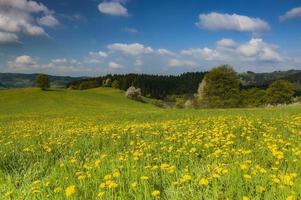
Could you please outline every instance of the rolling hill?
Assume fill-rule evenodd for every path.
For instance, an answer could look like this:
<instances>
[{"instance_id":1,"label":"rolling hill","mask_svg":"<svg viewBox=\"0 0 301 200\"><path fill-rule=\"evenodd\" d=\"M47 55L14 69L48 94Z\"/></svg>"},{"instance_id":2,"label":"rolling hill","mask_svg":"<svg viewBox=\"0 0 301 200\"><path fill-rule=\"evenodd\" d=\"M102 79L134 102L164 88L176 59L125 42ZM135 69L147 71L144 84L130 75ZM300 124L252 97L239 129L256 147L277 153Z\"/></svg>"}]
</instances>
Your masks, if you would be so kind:
<instances>
[{"instance_id":1,"label":"rolling hill","mask_svg":"<svg viewBox=\"0 0 301 200\"><path fill-rule=\"evenodd\" d=\"M36 76L39 74L32 74L12 73L0 73L0 89L11 88L24 88L33 87L35 84ZM49 75L50 83L51 87L58 88L64 88L69 82L81 79L84 77L79 77L59 76L53 76Z\"/></svg>"}]
</instances>

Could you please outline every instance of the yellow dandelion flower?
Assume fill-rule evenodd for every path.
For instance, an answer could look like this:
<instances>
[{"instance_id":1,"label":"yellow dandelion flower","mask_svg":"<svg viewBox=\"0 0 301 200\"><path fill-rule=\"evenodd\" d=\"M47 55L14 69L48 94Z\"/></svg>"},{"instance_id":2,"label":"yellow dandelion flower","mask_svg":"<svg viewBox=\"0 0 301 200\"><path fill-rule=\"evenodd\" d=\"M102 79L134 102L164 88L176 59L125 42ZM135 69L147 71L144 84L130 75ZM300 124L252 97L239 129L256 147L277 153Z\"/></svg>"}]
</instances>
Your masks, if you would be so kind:
<instances>
[{"instance_id":1,"label":"yellow dandelion flower","mask_svg":"<svg viewBox=\"0 0 301 200\"><path fill-rule=\"evenodd\" d=\"M141 176L140 179L143 180L148 180L150 178L146 176Z\"/></svg>"},{"instance_id":2,"label":"yellow dandelion flower","mask_svg":"<svg viewBox=\"0 0 301 200\"><path fill-rule=\"evenodd\" d=\"M250 200L250 198L246 196L243 196L242 200Z\"/></svg>"},{"instance_id":3,"label":"yellow dandelion flower","mask_svg":"<svg viewBox=\"0 0 301 200\"><path fill-rule=\"evenodd\" d=\"M158 190L154 190L151 195L156 198L160 196L160 191Z\"/></svg>"},{"instance_id":4,"label":"yellow dandelion flower","mask_svg":"<svg viewBox=\"0 0 301 200\"><path fill-rule=\"evenodd\" d=\"M199 185L207 186L209 183L208 179L204 178L201 178L199 182Z\"/></svg>"},{"instance_id":5,"label":"yellow dandelion flower","mask_svg":"<svg viewBox=\"0 0 301 200\"><path fill-rule=\"evenodd\" d=\"M69 186L68 186L65 191L65 195L68 197L72 196L76 191L75 186L73 185Z\"/></svg>"}]
</instances>

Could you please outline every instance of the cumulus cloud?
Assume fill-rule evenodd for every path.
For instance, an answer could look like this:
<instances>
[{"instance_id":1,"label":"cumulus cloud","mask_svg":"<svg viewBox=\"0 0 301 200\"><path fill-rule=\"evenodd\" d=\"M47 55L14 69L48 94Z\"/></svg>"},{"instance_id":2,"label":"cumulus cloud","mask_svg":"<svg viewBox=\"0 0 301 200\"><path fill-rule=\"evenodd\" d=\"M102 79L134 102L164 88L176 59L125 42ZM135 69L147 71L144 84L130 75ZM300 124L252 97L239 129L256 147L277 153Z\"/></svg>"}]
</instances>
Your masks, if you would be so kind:
<instances>
[{"instance_id":1,"label":"cumulus cloud","mask_svg":"<svg viewBox=\"0 0 301 200\"><path fill-rule=\"evenodd\" d=\"M0 0L0 31L4 33L10 33L16 36L20 34L25 34L33 36L42 35L47 35L47 34L42 26L53 26L59 24L58 20L54 16L54 11L50 10L44 5L35 1L31 0ZM12 39L11 39L11 41L17 41Z\"/></svg>"},{"instance_id":2,"label":"cumulus cloud","mask_svg":"<svg viewBox=\"0 0 301 200\"><path fill-rule=\"evenodd\" d=\"M216 31L221 30L228 31L249 32L257 32L266 31L270 29L270 27L268 23L263 20L259 18L254 18L242 15L234 14L223 14L215 12L212 12L208 14L200 14L199 17L199 22L196 23L197 26L201 28Z\"/></svg>"},{"instance_id":3,"label":"cumulus cloud","mask_svg":"<svg viewBox=\"0 0 301 200\"><path fill-rule=\"evenodd\" d=\"M297 7L295 8L294 8L288 11L283 15L279 17L280 21L283 21L291 19L300 18L301 18L301 7Z\"/></svg>"},{"instance_id":4,"label":"cumulus cloud","mask_svg":"<svg viewBox=\"0 0 301 200\"><path fill-rule=\"evenodd\" d=\"M38 63L36 59L30 56L26 55L20 55L22 56L17 56L13 61L9 61L8 64L9 67L13 69L17 69L20 70L36 68L38 67Z\"/></svg>"},{"instance_id":5,"label":"cumulus cloud","mask_svg":"<svg viewBox=\"0 0 301 200\"><path fill-rule=\"evenodd\" d=\"M17 35L12 33L0 32L0 44L5 44L14 43L18 42L18 37Z\"/></svg>"},{"instance_id":6,"label":"cumulus cloud","mask_svg":"<svg viewBox=\"0 0 301 200\"><path fill-rule=\"evenodd\" d=\"M204 48L195 48L185 49L181 51L182 56L183 55L190 56L197 58L201 58L209 61L212 60L218 60L220 56L218 51L206 47Z\"/></svg>"},{"instance_id":7,"label":"cumulus cloud","mask_svg":"<svg viewBox=\"0 0 301 200\"><path fill-rule=\"evenodd\" d=\"M190 60L183 60L172 58L174 59L170 59L168 62L168 65L172 67L196 67L199 65L195 62Z\"/></svg>"},{"instance_id":8,"label":"cumulus cloud","mask_svg":"<svg viewBox=\"0 0 301 200\"><path fill-rule=\"evenodd\" d=\"M102 13L110 15L119 16L128 16L128 12L127 8L122 5L122 2L118 1L104 1L98 5L98 10Z\"/></svg>"},{"instance_id":9,"label":"cumulus cloud","mask_svg":"<svg viewBox=\"0 0 301 200\"><path fill-rule=\"evenodd\" d=\"M104 59L108 57L108 54L106 52L100 51L95 52L91 51L93 52L89 52L89 56L86 58L86 62L89 63L94 64L92 63L96 64L101 63Z\"/></svg>"},{"instance_id":10,"label":"cumulus cloud","mask_svg":"<svg viewBox=\"0 0 301 200\"><path fill-rule=\"evenodd\" d=\"M273 45L268 44L264 42L261 38L252 38L250 41L244 44L239 45L237 49L237 52L241 55L245 57L250 57L253 59L257 59L265 61L282 61L283 59L279 53L277 52L277 48Z\"/></svg>"},{"instance_id":11,"label":"cumulus cloud","mask_svg":"<svg viewBox=\"0 0 301 200\"><path fill-rule=\"evenodd\" d=\"M111 51L115 52L117 51L121 52L125 54L136 56L142 54L146 54L154 52L154 51L151 47L147 47L139 43L126 44L120 43L115 43L107 46L107 48Z\"/></svg>"},{"instance_id":12,"label":"cumulus cloud","mask_svg":"<svg viewBox=\"0 0 301 200\"><path fill-rule=\"evenodd\" d=\"M217 45L218 47L227 48L233 48L237 47L238 43L233 40L228 38L224 38L222 39L218 41L217 40Z\"/></svg>"},{"instance_id":13,"label":"cumulus cloud","mask_svg":"<svg viewBox=\"0 0 301 200\"><path fill-rule=\"evenodd\" d=\"M89 74L95 74L95 70L92 68L84 67L81 62L75 59L59 58L52 59L49 61L45 63L40 62L39 59L28 55L22 55L14 58L14 59L7 62L8 70L9 71L13 72L26 73L44 73L48 74L67 75L71 75L78 74L76 75Z\"/></svg>"},{"instance_id":14,"label":"cumulus cloud","mask_svg":"<svg viewBox=\"0 0 301 200\"><path fill-rule=\"evenodd\" d=\"M45 63L41 63L37 58L26 55L19 56L8 62L11 71L26 72L39 72L56 74L75 75L90 75L112 73L129 73L133 72L146 73L164 73L171 74L197 70L202 71L221 64L229 64L239 71L244 71L248 70L257 71L276 70L290 68L295 68L299 66L301 62L299 58L283 54L276 45L266 42L261 38L252 38L247 41L242 42L227 38L223 38L220 40L216 41L216 45L210 48L206 47L192 48L183 49L178 52L174 52L168 49L161 48L157 49L138 43L127 44L117 43L108 45L108 52L102 51L94 51L87 53L86 57L76 59L60 58L55 58Z\"/></svg>"},{"instance_id":15,"label":"cumulus cloud","mask_svg":"<svg viewBox=\"0 0 301 200\"><path fill-rule=\"evenodd\" d=\"M112 69L119 69L123 67L119 64L115 62L112 62L112 61L108 63L109 68Z\"/></svg>"}]
</instances>

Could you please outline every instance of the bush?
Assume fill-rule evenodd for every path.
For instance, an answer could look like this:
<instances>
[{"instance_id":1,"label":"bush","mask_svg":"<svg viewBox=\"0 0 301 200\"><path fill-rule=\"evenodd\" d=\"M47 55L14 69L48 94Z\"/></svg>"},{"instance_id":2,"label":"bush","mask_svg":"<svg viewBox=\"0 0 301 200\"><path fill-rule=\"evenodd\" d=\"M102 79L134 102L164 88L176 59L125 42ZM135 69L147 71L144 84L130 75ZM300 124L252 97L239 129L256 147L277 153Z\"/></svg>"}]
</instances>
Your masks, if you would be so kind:
<instances>
[{"instance_id":1,"label":"bush","mask_svg":"<svg viewBox=\"0 0 301 200\"><path fill-rule=\"evenodd\" d=\"M292 103L294 93L293 86L290 82L283 80L277 80L270 85L267 90L268 102L269 104L274 105L283 104L287 104Z\"/></svg>"},{"instance_id":2,"label":"bush","mask_svg":"<svg viewBox=\"0 0 301 200\"><path fill-rule=\"evenodd\" d=\"M48 76L44 74L39 74L36 79L36 87L38 87L42 89L43 90L44 90L50 87L49 80Z\"/></svg>"},{"instance_id":3,"label":"bush","mask_svg":"<svg viewBox=\"0 0 301 200\"><path fill-rule=\"evenodd\" d=\"M214 68L207 73L200 84L198 92L201 107L215 108L230 107L236 107L239 105L240 95L240 82L239 77L233 69L227 65L225 65L215 68Z\"/></svg>"},{"instance_id":4,"label":"bush","mask_svg":"<svg viewBox=\"0 0 301 200\"><path fill-rule=\"evenodd\" d=\"M125 93L125 96L129 98L137 101L141 101L142 102L141 89L139 88L135 88L134 86L130 86L132 87L129 87Z\"/></svg>"},{"instance_id":5,"label":"bush","mask_svg":"<svg viewBox=\"0 0 301 200\"><path fill-rule=\"evenodd\" d=\"M256 107L263 106L267 104L267 100L266 91L258 88L250 88L252 89L243 90L241 93L241 106L244 107Z\"/></svg>"}]
</instances>

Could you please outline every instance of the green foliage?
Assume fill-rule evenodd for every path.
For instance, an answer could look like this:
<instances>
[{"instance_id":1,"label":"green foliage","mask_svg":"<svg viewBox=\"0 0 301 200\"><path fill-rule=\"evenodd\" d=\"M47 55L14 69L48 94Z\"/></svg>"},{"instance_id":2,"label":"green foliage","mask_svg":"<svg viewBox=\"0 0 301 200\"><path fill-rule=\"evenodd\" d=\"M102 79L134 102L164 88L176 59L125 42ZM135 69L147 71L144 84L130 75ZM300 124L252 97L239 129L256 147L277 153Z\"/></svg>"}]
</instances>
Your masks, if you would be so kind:
<instances>
[{"instance_id":1,"label":"green foliage","mask_svg":"<svg viewBox=\"0 0 301 200\"><path fill-rule=\"evenodd\" d=\"M239 103L240 95L240 81L238 76L236 72L230 67L225 65L218 67L214 68L206 74L200 85L199 90L199 95L200 103L202 107L214 108L233 107L237 107Z\"/></svg>"},{"instance_id":2,"label":"green foliage","mask_svg":"<svg viewBox=\"0 0 301 200\"><path fill-rule=\"evenodd\" d=\"M202 79L205 73L206 72L191 72L185 73L177 76L167 75L158 75L136 74L114 75L109 75L93 78L98 80L98 83L103 83L103 86L108 87L112 87L112 80L119 82L119 89L126 91L129 87L133 86L141 89L141 95L153 98L160 99L164 99L170 95L175 95L192 94L196 93L199 83ZM69 83L67 87L73 89L78 89L80 84L85 81L90 79L83 79L81 80L77 80ZM97 85L94 86L98 88L101 84Z\"/></svg>"},{"instance_id":3,"label":"green foliage","mask_svg":"<svg viewBox=\"0 0 301 200\"><path fill-rule=\"evenodd\" d=\"M266 105L267 101L266 91L262 89L256 88L249 88L251 89L246 89L241 91L241 106L244 107L258 107Z\"/></svg>"},{"instance_id":4,"label":"green foliage","mask_svg":"<svg viewBox=\"0 0 301 200\"><path fill-rule=\"evenodd\" d=\"M36 87L38 87L42 89L43 90L44 90L50 87L49 80L48 76L44 74L39 74L36 79Z\"/></svg>"},{"instance_id":5,"label":"green foliage","mask_svg":"<svg viewBox=\"0 0 301 200\"><path fill-rule=\"evenodd\" d=\"M112 88L119 89L120 87L120 85L118 80L114 80L112 83Z\"/></svg>"},{"instance_id":6,"label":"green foliage","mask_svg":"<svg viewBox=\"0 0 301 200\"><path fill-rule=\"evenodd\" d=\"M290 82L283 80L277 80L271 84L267 90L268 102L268 103L272 105L283 104L287 104L292 103L294 93L293 86Z\"/></svg>"}]
</instances>

